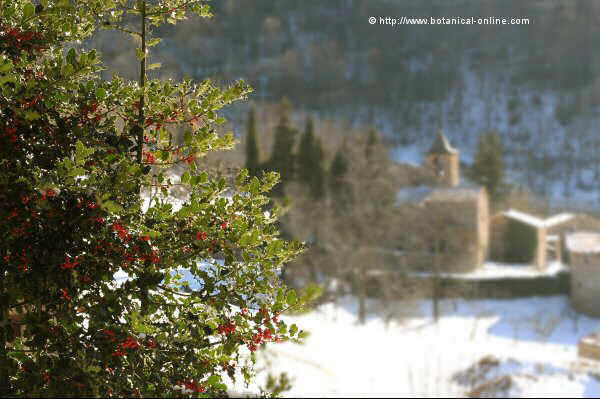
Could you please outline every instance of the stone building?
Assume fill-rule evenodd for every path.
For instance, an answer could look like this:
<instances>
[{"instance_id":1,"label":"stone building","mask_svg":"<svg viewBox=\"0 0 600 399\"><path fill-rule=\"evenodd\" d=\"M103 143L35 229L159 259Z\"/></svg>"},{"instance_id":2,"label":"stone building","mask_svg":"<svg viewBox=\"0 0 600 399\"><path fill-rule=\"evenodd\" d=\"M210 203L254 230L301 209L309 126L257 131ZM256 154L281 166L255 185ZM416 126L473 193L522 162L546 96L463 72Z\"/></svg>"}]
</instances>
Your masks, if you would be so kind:
<instances>
[{"instance_id":1,"label":"stone building","mask_svg":"<svg viewBox=\"0 0 600 399\"><path fill-rule=\"evenodd\" d=\"M541 271L545 270L550 260L563 261L561 235L551 233L557 233L559 227L573 219L575 215L568 213L561 213L548 218L543 218L513 209L495 214L491 219L490 231L492 244L491 255L493 260L514 263L531 263ZM522 259L506 259L507 253L514 253L521 254ZM508 237L511 233L515 237Z\"/></svg>"},{"instance_id":2,"label":"stone building","mask_svg":"<svg viewBox=\"0 0 600 399\"><path fill-rule=\"evenodd\" d=\"M402 188L397 194L398 205L409 209L410 213L415 214L415 230L411 230L410 234L417 234L424 229L439 229L438 235L446 235L449 241L459 241L459 250L446 250L440 258L439 250L435 253L445 272L471 272L480 268L491 255L491 259L503 263L533 264L540 271L544 271L551 261L563 261L564 236L569 230L566 226L575 226L576 215L564 213L545 218L512 209L491 216L488 194L485 188L462 179L460 171L460 151L452 146L445 135L440 130L425 155L420 171L425 177L420 184ZM404 254L403 264L427 265L431 265L434 250L430 248L415 250L408 244L400 248ZM521 253L520 259L507 259L507 254ZM434 214L443 216L445 222L431 220ZM520 237L530 237L521 241Z\"/></svg>"},{"instance_id":3,"label":"stone building","mask_svg":"<svg viewBox=\"0 0 600 399\"><path fill-rule=\"evenodd\" d=\"M600 233L586 232L569 233L566 237L566 247L569 252L570 265L571 271L571 303L574 309L578 311L594 317L600 317Z\"/></svg>"},{"instance_id":4,"label":"stone building","mask_svg":"<svg viewBox=\"0 0 600 399\"><path fill-rule=\"evenodd\" d=\"M442 210L447 221L443 226L439 226L440 234L448 235L448 242L452 239L459 240L460 251L446 251L442 254L441 261L445 271L460 272L467 272L475 270L483 264L487 257L489 242L489 202L486 188L461 180L459 151L451 146L444 134L440 131L437 135L423 162L423 169L431 175L433 184L425 184L417 186L404 188L399 191L397 197L400 206L413 206L414 212L420 212L424 221L434 213L439 214ZM431 257L432 253L426 253L419 257Z\"/></svg>"},{"instance_id":5,"label":"stone building","mask_svg":"<svg viewBox=\"0 0 600 399\"><path fill-rule=\"evenodd\" d=\"M456 187L460 186L460 164L459 151L455 148L451 146L448 140L440 130L430 149L425 156L425 167L433 173L437 181L438 185L445 187Z\"/></svg>"}]
</instances>

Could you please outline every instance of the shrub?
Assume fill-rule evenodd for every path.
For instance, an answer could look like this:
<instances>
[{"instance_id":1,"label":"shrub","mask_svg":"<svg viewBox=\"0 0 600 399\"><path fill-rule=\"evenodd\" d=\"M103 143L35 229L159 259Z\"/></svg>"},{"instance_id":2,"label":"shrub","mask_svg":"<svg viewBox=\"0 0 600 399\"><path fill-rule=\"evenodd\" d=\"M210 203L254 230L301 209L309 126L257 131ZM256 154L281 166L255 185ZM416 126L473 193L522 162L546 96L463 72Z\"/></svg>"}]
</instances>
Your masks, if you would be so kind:
<instances>
[{"instance_id":1,"label":"shrub","mask_svg":"<svg viewBox=\"0 0 600 399\"><path fill-rule=\"evenodd\" d=\"M36 6L26 0L16 0L0 4L0 244L0 396L136 396L223 395L226 389L223 377L240 371L250 381L252 364L243 362L239 352L245 347L252 352L264 342L300 339L304 334L278 320L278 315L297 303L296 295L278 283L278 268L300 251L299 245L280 240L275 224L277 212L263 213L267 191L278 181L275 173L251 180L243 170L231 188L199 169L194 161L208 152L233 146L232 136L216 134L216 128L225 121L216 114L219 109L246 96L251 90L241 81L223 90L206 81L200 83L147 80L148 48L159 40L150 32L165 20L174 23L192 12L206 18L211 13L202 1L82 1L75 7L65 0L43 0ZM107 82L97 78L101 65L95 51L75 51L66 41L80 41L91 35L101 22L104 27L139 31L140 82L131 82L116 77ZM169 190L179 184L190 193L178 209L169 202ZM185 130L185 142L178 146L170 140L176 128ZM188 169L181 177L169 175L169 168L180 164ZM200 284L194 291L182 278L183 270Z\"/></svg>"}]
</instances>

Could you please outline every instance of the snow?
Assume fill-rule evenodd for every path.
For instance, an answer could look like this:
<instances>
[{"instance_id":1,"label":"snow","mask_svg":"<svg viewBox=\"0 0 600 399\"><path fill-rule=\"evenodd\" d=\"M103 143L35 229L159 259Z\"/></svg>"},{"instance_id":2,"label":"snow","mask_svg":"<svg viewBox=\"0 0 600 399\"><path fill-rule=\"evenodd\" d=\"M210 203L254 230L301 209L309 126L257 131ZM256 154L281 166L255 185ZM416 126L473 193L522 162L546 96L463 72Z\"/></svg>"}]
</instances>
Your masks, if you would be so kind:
<instances>
[{"instance_id":1,"label":"snow","mask_svg":"<svg viewBox=\"0 0 600 399\"><path fill-rule=\"evenodd\" d=\"M562 213L546 219L545 223L545 227L552 227L566 222L572 219L575 215L568 213Z\"/></svg>"},{"instance_id":2,"label":"snow","mask_svg":"<svg viewBox=\"0 0 600 399\"><path fill-rule=\"evenodd\" d=\"M522 212L514 209L511 209L503 213L505 216L510 218L538 228L548 228L553 227L559 224L565 223L574 217L574 215L569 213L564 213L556 215L546 219L542 219L533 215Z\"/></svg>"},{"instance_id":3,"label":"snow","mask_svg":"<svg viewBox=\"0 0 600 399\"><path fill-rule=\"evenodd\" d=\"M290 343L272 344L258 354L258 366L265 369L258 374L258 385L262 385L267 373L287 372L292 379L292 390L282 394L289 397L463 397L474 387L461 384L454 377L487 356L497 358L499 362L488 377L509 375L512 383L505 397L600 397L600 384L577 360L577 340L600 327L598 321L573 313L565 296L552 297L511 300L446 300L442 302L443 315L437 324L430 319L430 302L395 303L395 311L404 314L404 318L386 324L382 318L370 314L365 325L356 325L357 306L354 298L346 298L337 304L325 304L307 315L283 317L287 322L295 324L311 333L303 346ZM236 392L258 389L254 385L246 388L238 381Z\"/></svg>"},{"instance_id":4,"label":"snow","mask_svg":"<svg viewBox=\"0 0 600 399\"><path fill-rule=\"evenodd\" d=\"M563 263L554 261L549 263L547 268L543 270L539 270L536 266L528 264L509 264L493 262L485 262L482 267L474 271L466 273L440 273L440 277L447 278L451 278L469 280L488 280L510 278L533 278L545 276L554 276L559 273L570 270ZM420 277L431 277L432 273L422 273L414 274Z\"/></svg>"},{"instance_id":5,"label":"snow","mask_svg":"<svg viewBox=\"0 0 600 399\"><path fill-rule=\"evenodd\" d=\"M567 247L571 252L586 253L590 254L593 253L600 253L600 233L584 232L579 232L567 235L566 242Z\"/></svg>"}]
</instances>

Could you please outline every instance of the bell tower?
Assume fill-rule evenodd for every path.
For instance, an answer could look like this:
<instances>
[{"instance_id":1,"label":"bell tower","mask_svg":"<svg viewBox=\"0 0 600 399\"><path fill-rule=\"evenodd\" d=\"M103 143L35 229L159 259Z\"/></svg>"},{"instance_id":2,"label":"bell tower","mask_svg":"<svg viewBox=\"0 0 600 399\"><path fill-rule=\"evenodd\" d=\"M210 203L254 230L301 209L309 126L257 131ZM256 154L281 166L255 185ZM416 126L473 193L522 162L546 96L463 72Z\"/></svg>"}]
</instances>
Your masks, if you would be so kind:
<instances>
[{"instance_id":1,"label":"bell tower","mask_svg":"<svg viewBox=\"0 0 600 399\"><path fill-rule=\"evenodd\" d=\"M448 140L440 129L430 149L426 154L425 159L426 167L430 169L436 177L438 184L448 187L457 187L460 183L460 174L459 151L451 146Z\"/></svg>"}]
</instances>

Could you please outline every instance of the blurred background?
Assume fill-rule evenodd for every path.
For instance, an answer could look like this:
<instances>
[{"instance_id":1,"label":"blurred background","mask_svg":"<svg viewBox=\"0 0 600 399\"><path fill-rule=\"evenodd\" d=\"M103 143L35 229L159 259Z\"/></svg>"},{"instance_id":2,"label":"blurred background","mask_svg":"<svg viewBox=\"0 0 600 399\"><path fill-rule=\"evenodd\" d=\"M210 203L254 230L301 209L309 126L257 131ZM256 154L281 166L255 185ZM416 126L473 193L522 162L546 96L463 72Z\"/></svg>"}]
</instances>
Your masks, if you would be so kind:
<instances>
[{"instance_id":1,"label":"blurred background","mask_svg":"<svg viewBox=\"0 0 600 399\"><path fill-rule=\"evenodd\" d=\"M150 73L153 77L202 80L208 78L225 85L242 78L255 89L248 101L228 108L226 117L240 144L233 150L198 160L201 166L228 177L243 166L256 176L267 170L279 171L282 179L272 196L289 210L279 224L283 235L307 243L307 252L281 272L285 282L318 298L311 314L289 316L313 334L303 349L283 346L261 352L265 370L284 371L292 379L266 380L278 393L298 396L315 395L511 396L546 395L589 397L600 395L599 370L582 358L581 339L599 329L596 309L600 309L600 272L580 265L596 265L600 271L598 234L600 230L600 56L598 51L600 3L589 0L212 0L213 19L194 19L162 29L150 62L163 65ZM135 80L135 60L127 36L106 30L93 38L107 66L106 79L116 73ZM379 17L404 17L491 17L528 19L527 23L512 25L391 25L379 23ZM578 263L582 243L569 235L586 231L583 263Z\"/></svg>"}]
</instances>

